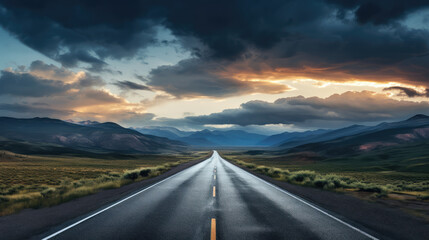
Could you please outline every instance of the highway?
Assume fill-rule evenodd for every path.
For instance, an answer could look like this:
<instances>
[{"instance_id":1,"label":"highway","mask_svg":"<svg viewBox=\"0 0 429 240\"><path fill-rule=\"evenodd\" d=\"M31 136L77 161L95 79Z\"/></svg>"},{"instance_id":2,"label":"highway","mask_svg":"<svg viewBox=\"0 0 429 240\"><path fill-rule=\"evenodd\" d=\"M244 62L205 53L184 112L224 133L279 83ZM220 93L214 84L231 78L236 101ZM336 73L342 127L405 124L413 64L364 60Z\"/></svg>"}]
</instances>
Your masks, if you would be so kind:
<instances>
[{"instance_id":1,"label":"highway","mask_svg":"<svg viewBox=\"0 0 429 240\"><path fill-rule=\"evenodd\" d=\"M139 191L119 201L73 221L56 227L39 237L45 239L189 239L247 239L377 239L366 232L349 224L330 214L315 205L285 191L233 165L220 157L215 150L213 155L208 159L153 185Z\"/></svg>"}]
</instances>

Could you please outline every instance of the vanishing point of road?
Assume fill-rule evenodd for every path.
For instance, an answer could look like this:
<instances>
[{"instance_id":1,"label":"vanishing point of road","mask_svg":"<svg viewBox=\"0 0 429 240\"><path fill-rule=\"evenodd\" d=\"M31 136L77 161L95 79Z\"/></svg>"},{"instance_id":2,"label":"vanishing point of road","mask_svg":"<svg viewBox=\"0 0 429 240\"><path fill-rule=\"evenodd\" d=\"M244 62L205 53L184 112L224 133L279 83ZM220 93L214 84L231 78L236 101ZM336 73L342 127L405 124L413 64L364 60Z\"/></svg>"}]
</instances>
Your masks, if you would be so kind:
<instances>
[{"instance_id":1,"label":"vanishing point of road","mask_svg":"<svg viewBox=\"0 0 429 240\"><path fill-rule=\"evenodd\" d=\"M119 201L80 218L73 222L61 225L40 237L46 239L174 239L230 239L234 240L243 239L374 239L377 238L318 207L247 172L222 159L215 150L213 155L208 159L157 183L141 190Z\"/></svg>"}]
</instances>

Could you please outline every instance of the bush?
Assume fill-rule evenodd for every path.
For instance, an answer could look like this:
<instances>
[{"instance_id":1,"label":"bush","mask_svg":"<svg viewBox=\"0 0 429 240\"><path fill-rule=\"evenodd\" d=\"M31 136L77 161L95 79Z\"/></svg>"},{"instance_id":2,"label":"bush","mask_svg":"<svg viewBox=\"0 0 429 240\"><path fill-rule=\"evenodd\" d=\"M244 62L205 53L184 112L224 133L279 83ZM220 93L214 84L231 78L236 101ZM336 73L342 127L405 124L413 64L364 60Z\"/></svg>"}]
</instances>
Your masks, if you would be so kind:
<instances>
[{"instance_id":1,"label":"bush","mask_svg":"<svg viewBox=\"0 0 429 240\"><path fill-rule=\"evenodd\" d=\"M149 176L149 175L151 171L151 169L145 169L141 170L139 174L141 175L139 176L145 177Z\"/></svg>"},{"instance_id":2,"label":"bush","mask_svg":"<svg viewBox=\"0 0 429 240\"><path fill-rule=\"evenodd\" d=\"M315 177L316 177L316 173L314 171L302 170L304 171L299 171L291 173L290 177L289 175L289 180L297 182L310 182L314 181Z\"/></svg>"},{"instance_id":3,"label":"bush","mask_svg":"<svg viewBox=\"0 0 429 240\"><path fill-rule=\"evenodd\" d=\"M255 168L255 172L256 171L260 173L268 175L268 170L269 172L270 168L265 166L259 166Z\"/></svg>"},{"instance_id":4,"label":"bush","mask_svg":"<svg viewBox=\"0 0 429 240\"><path fill-rule=\"evenodd\" d=\"M133 180L137 179L139 175L138 173L133 171L134 172L129 172L125 173L124 178L127 179Z\"/></svg>"},{"instance_id":5,"label":"bush","mask_svg":"<svg viewBox=\"0 0 429 240\"><path fill-rule=\"evenodd\" d=\"M328 183L328 181L324 179L318 179L314 181L314 186L318 188L325 188L325 185L329 184Z\"/></svg>"}]
</instances>

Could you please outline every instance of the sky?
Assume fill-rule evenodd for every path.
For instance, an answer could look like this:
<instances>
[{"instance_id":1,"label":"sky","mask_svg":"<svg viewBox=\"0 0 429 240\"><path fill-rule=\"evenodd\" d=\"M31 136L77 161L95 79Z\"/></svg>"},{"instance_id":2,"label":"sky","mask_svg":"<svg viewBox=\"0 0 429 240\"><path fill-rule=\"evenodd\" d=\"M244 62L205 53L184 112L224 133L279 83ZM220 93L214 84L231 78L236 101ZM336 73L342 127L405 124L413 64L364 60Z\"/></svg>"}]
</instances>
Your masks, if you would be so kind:
<instances>
[{"instance_id":1,"label":"sky","mask_svg":"<svg viewBox=\"0 0 429 240\"><path fill-rule=\"evenodd\" d=\"M77 121L113 121L128 127L169 126L184 130L217 129L239 129L268 134L322 128L336 128L356 124L367 124L404 119L418 113L429 114L429 2L416 0L403 1L395 0L360 0L342 1L338 0L210 1L148 1L132 0L124 2L112 1L59 1L1 0L0 8L0 115L19 118L46 117Z\"/></svg>"}]
</instances>

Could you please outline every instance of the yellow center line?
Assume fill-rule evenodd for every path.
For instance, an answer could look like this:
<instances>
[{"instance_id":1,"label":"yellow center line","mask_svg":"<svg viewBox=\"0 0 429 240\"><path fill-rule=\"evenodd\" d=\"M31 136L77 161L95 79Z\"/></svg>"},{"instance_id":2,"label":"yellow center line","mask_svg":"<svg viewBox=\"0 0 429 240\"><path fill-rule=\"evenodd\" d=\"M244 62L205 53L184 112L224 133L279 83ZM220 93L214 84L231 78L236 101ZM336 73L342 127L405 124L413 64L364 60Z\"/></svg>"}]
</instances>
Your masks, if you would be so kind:
<instances>
[{"instance_id":1,"label":"yellow center line","mask_svg":"<svg viewBox=\"0 0 429 240\"><path fill-rule=\"evenodd\" d=\"M214 240L216 239L216 220L217 219L213 218L211 220L211 238L209 239Z\"/></svg>"},{"instance_id":2,"label":"yellow center line","mask_svg":"<svg viewBox=\"0 0 429 240\"><path fill-rule=\"evenodd\" d=\"M217 196L216 195L215 185L214 187L213 185L213 197Z\"/></svg>"}]
</instances>

